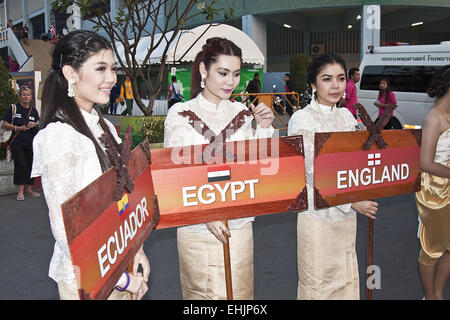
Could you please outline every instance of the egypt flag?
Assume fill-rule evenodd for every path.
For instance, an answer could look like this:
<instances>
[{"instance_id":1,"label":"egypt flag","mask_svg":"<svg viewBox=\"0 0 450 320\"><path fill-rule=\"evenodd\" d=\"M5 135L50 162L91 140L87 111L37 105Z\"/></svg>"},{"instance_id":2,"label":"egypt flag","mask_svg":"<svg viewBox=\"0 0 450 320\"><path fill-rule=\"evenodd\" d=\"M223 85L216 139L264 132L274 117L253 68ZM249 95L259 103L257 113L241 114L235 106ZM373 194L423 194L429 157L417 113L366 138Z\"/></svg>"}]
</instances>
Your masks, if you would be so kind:
<instances>
[{"instance_id":1,"label":"egypt flag","mask_svg":"<svg viewBox=\"0 0 450 320\"><path fill-rule=\"evenodd\" d=\"M117 201L118 208L118 212L121 220L125 218L127 216L128 212L127 213L129 206L128 197L127 193L125 193L121 200Z\"/></svg>"},{"instance_id":2,"label":"egypt flag","mask_svg":"<svg viewBox=\"0 0 450 320\"><path fill-rule=\"evenodd\" d=\"M211 167L207 169L208 181L209 182L214 182L219 181L230 180L231 176L230 166L220 166L218 167Z\"/></svg>"}]
</instances>

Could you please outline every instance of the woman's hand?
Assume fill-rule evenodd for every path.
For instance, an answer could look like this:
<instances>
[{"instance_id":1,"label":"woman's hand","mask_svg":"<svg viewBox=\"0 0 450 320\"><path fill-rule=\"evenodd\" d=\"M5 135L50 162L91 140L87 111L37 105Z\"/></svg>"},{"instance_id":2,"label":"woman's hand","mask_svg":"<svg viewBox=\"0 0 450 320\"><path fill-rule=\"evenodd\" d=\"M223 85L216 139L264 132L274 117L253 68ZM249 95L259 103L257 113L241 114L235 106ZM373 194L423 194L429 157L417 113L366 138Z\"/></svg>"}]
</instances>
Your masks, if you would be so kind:
<instances>
[{"instance_id":1,"label":"woman's hand","mask_svg":"<svg viewBox=\"0 0 450 320\"><path fill-rule=\"evenodd\" d=\"M135 274L129 274L130 278L130 282L129 285L126 290L127 291L131 293L131 299L134 300L138 300L142 299L142 298L148 290L148 287L146 281L145 281L142 273L140 272L139 272Z\"/></svg>"},{"instance_id":2,"label":"woman's hand","mask_svg":"<svg viewBox=\"0 0 450 320\"><path fill-rule=\"evenodd\" d=\"M372 219L376 219L375 215L378 209L378 203L373 201L367 200L365 201L361 201L353 203L352 203L351 207L357 211L358 212Z\"/></svg>"},{"instance_id":3,"label":"woman's hand","mask_svg":"<svg viewBox=\"0 0 450 320\"><path fill-rule=\"evenodd\" d=\"M230 232L223 222L219 221L214 222L206 223L206 225L209 231L220 241L225 244L226 242L226 238L223 232L229 237L231 237L231 233Z\"/></svg>"},{"instance_id":4,"label":"woman's hand","mask_svg":"<svg viewBox=\"0 0 450 320\"><path fill-rule=\"evenodd\" d=\"M251 105L251 109L254 113L254 117L257 123L258 124L263 128L269 128L272 123L274 119L274 115L271 109L263 103L259 103L256 107L252 104Z\"/></svg>"},{"instance_id":5,"label":"woman's hand","mask_svg":"<svg viewBox=\"0 0 450 320\"><path fill-rule=\"evenodd\" d=\"M147 257L143 249L143 247L141 247L139 251L136 254L133 261L133 275L137 275L138 273L138 268L140 264L142 267L142 272L143 280L148 283L148 279L150 272L150 265Z\"/></svg>"},{"instance_id":6,"label":"woman's hand","mask_svg":"<svg viewBox=\"0 0 450 320\"><path fill-rule=\"evenodd\" d=\"M36 122L31 122L31 121L27 123L27 128L29 129L34 128L38 125L37 124Z\"/></svg>"},{"instance_id":7,"label":"woman's hand","mask_svg":"<svg viewBox=\"0 0 450 320\"><path fill-rule=\"evenodd\" d=\"M21 126L14 126L15 131L27 131L29 128L27 126L23 125Z\"/></svg>"}]
</instances>

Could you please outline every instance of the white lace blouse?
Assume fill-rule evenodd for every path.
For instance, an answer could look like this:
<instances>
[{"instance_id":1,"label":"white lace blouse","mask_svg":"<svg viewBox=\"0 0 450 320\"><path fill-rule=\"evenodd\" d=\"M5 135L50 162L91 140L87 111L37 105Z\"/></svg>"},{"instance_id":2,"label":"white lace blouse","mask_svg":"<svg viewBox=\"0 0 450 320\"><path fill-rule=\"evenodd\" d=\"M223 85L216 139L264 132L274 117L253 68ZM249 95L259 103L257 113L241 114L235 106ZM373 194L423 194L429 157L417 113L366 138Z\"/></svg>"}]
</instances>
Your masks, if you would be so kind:
<instances>
[{"instance_id":1,"label":"white lace blouse","mask_svg":"<svg viewBox=\"0 0 450 320\"><path fill-rule=\"evenodd\" d=\"M306 183L308 195L308 210L301 212L301 214L308 214L320 219L325 219L335 221L341 221L354 216L356 212L351 207L351 203L336 206L325 209L316 210L314 207L314 132L321 132L355 131L355 127L357 122L347 108L340 108L321 105L312 99L310 105L294 113L291 118L288 125L288 135L303 135L304 147L305 155Z\"/></svg>"},{"instance_id":2,"label":"white lace blouse","mask_svg":"<svg viewBox=\"0 0 450 320\"><path fill-rule=\"evenodd\" d=\"M75 278L66 236L61 209L61 204L100 176L102 172L94 145L90 139L78 132L68 124L58 122L49 124L35 136L33 143L34 156L31 177L41 176L42 186L49 211L49 216L52 232L56 241L49 269L49 276L57 282L62 280L68 282ZM104 133L98 122L100 117L93 108L91 113L81 110L88 126L100 144L99 137ZM121 143L115 128L106 118L105 121L116 140Z\"/></svg>"},{"instance_id":3,"label":"white lace blouse","mask_svg":"<svg viewBox=\"0 0 450 320\"><path fill-rule=\"evenodd\" d=\"M197 97L186 102L176 103L170 108L165 121L164 147L177 147L200 144L209 144L209 141L195 130L188 122L188 118L180 115L179 112L190 110L196 113L199 118L216 134L220 133L240 111L248 108L240 102L232 102L228 100L223 100L217 105L206 100L200 93ZM252 127L252 117L245 117L245 124L226 141L235 141L248 139L265 138L272 137L275 129L271 126L268 128L263 128L258 125L255 131ZM249 218L245 218L229 220L229 229L240 229L247 223L254 220L254 216ZM205 224L199 224L190 226L182 227L183 231L191 232L210 233Z\"/></svg>"}]
</instances>

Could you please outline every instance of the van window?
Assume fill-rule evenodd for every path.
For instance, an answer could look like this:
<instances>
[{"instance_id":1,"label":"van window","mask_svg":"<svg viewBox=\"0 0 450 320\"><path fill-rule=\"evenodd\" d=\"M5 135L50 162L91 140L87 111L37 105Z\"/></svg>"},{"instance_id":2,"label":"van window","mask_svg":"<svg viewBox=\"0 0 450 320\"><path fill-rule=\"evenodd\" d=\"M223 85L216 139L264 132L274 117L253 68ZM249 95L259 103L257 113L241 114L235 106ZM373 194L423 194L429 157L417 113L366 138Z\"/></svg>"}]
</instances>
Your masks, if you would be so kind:
<instances>
[{"instance_id":1,"label":"van window","mask_svg":"<svg viewBox=\"0 0 450 320\"><path fill-rule=\"evenodd\" d=\"M365 66L362 75L360 89L365 90L374 90L378 91L379 87L379 83L382 78L387 78L390 82L391 90L398 92L416 92L425 93L432 78L436 70L442 67L440 66Z\"/></svg>"}]
</instances>

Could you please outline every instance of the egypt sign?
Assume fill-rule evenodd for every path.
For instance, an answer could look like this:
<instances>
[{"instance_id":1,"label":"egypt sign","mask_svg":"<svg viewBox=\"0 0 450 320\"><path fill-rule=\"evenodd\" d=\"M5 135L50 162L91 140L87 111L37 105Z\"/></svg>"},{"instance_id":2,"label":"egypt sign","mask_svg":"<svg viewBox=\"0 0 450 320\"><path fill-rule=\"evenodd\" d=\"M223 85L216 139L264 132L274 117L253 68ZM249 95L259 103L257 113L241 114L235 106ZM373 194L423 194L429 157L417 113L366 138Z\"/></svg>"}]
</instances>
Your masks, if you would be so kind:
<instances>
[{"instance_id":1,"label":"egypt sign","mask_svg":"<svg viewBox=\"0 0 450 320\"><path fill-rule=\"evenodd\" d=\"M420 144L421 130L405 130L382 130L381 134L386 144L386 148L379 148L377 144L373 144L370 149L364 151L362 147L369 136L369 131L348 132L316 133L315 138L314 178L315 196L315 208L321 208L358 201L378 198L417 191L420 189Z\"/></svg>"},{"instance_id":2,"label":"egypt sign","mask_svg":"<svg viewBox=\"0 0 450 320\"><path fill-rule=\"evenodd\" d=\"M301 135L292 137L248 140L243 141L227 142L224 148L234 156L232 161L223 158L208 164L202 158L207 149L208 144L202 145L152 150L152 176L160 210L160 221L157 228L164 228L187 225L266 214L283 212L291 210L305 210L307 206L303 149L303 143Z\"/></svg>"}]
</instances>

